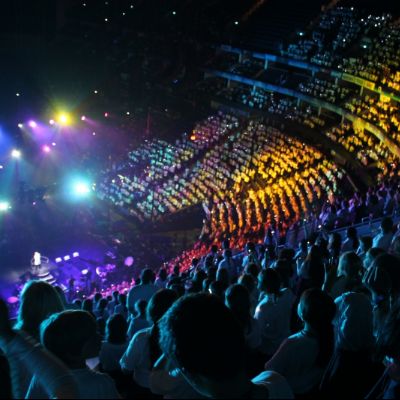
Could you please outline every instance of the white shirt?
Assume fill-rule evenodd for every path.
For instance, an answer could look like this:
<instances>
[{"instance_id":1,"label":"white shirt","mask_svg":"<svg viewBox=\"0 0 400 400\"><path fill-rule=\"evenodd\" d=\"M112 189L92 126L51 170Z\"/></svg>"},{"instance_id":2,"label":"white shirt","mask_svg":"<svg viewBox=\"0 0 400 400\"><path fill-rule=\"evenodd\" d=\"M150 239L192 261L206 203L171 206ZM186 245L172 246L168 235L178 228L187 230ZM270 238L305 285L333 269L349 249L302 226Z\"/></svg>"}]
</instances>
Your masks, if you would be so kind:
<instances>
[{"instance_id":1,"label":"white shirt","mask_svg":"<svg viewBox=\"0 0 400 400\"><path fill-rule=\"evenodd\" d=\"M128 308L129 310L134 309L134 307L135 303L139 300L144 300L148 302L151 298L158 290L158 289L155 285L151 284L147 284L143 285L144 284L132 287L128 295L128 302L127 300Z\"/></svg>"},{"instance_id":2,"label":"white shirt","mask_svg":"<svg viewBox=\"0 0 400 400\"><path fill-rule=\"evenodd\" d=\"M255 319L258 320L260 326L262 337L262 342L260 350L265 354L270 355L274 354L284 339L286 339L290 334L290 324L291 310L294 297L290 289L283 289L281 292L281 296L277 298L276 303L271 296L266 296L258 305L255 312Z\"/></svg>"},{"instance_id":3,"label":"white shirt","mask_svg":"<svg viewBox=\"0 0 400 400\"><path fill-rule=\"evenodd\" d=\"M122 356L125 352L127 348L128 342L121 344L114 344L104 341L103 341L99 356L100 362L104 371L116 371L120 370L120 366L119 362Z\"/></svg>"},{"instance_id":4,"label":"white shirt","mask_svg":"<svg viewBox=\"0 0 400 400\"><path fill-rule=\"evenodd\" d=\"M393 237L392 233L383 234L385 233L381 232L374 237L372 247L376 248L374 247L380 248L385 251L389 251Z\"/></svg>"},{"instance_id":5,"label":"white shirt","mask_svg":"<svg viewBox=\"0 0 400 400\"><path fill-rule=\"evenodd\" d=\"M305 334L303 331L291 336L285 340L274 355L265 365L265 369L277 372L286 378L291 388L295 394L303 394L308 392L315 388L321 381L324 370L317 365L316 361L319 351L319 344L316 338Z\"/></svg>"},{"instance_id":6,"label":"white shirt","mask_svg":"<svg viewBox=\"0 0 400 400\"><path fill-rule=\"evenodd\" d=\"M120 398L113 380L108 375L96 372L87 368L85 369L71 370L72 373L78 385L79 394L79 399L111 399ZM26 398L33 399L39 399L48 398L46 392L34 376L32 379Z\"/></svg>"},{"instance_id":7,"label":"white shirt","mask_svg":"<svg viewBox=\"0 0 400 400\"><path fill-rule=\"evenodd\" d=\"M222 269L226 269L228 272L230 280L237 278L238 274L238 270L235 264L235 261L231 258L223 258L225 259L221 260L218 266L218 270Z\"/></svg>"},{"instance_id":8,"label":"white shirt","mask_svg":"<svg viewBox=\"0 0 400 400\"><path fill-rule=\"evenodd\" d=\"M149 378L151 370L150 355L150 345L149 341L151 332L151 328L147 328L136 333L129 344L128 348L120 360L120 364L123 370L133 371L133 376L136 383L145 388L149 388Z\"/></svg>"},{"instance_id":9,"label":"white shirt","mask_svg":"<svg viewBox=\"0 0 400 400\"><path fill-rule=\"evenodd\" d=\"M145 318L133 317L130 322L127 335L129 339L132 339L135 334L139 331L150 327L152 325Z\"/></svg>"}]
</instances>

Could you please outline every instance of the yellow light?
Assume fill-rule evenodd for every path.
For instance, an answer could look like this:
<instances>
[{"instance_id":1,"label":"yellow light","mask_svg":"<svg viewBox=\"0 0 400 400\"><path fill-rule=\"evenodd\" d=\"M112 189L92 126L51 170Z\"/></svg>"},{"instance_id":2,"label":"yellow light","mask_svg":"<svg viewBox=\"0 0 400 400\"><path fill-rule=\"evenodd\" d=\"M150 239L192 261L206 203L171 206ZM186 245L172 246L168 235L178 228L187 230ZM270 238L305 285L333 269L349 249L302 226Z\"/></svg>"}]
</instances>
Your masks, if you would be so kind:
<instances>
[{"instance_id":1,"label":"yellow light","mask_svg":"<svg viewBox=\"0 0 400 400\"><path fill-rule=\"evenodd\" d=\"M64 113L60 114L58 119L60 124L64 125L68 125L70 122L70 118L68 114Z\"/></svg>"}]
</instances>

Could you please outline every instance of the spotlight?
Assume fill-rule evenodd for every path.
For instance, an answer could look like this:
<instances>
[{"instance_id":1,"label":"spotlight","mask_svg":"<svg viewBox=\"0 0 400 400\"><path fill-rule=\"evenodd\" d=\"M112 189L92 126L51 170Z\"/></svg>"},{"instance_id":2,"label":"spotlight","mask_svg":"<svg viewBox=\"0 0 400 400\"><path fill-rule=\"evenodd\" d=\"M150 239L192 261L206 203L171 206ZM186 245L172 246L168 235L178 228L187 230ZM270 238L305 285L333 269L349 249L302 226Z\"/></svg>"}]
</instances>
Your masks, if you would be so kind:
<instances>
[{"instance_id":1,"label":"spotlight","mask_svg":"<svg viewBox=\"0 0 400 400\"><path fill-rule=\"evenodd\" d=\"M50 125L54 125L55 123L56 122L52 119L50 119L49 122Z\"/></svg>"},{"instance_id":2,"label":"spotlight","mask_svg":"<svg viewBox=\"0 0 400 400\"><path fill-rule=\"evenodd\" d=\"M55 147L56 145L55 141L54 143L53 141L52 146Z\"/></svg>"},{"instance_id":3,"label":"spotlight","mask_svg":"<svg viewBox=\"0 0 400 400\"><path fill-rule=\"evenodd\" d=\"M20 93L16 93L16 96L19 97L20 95Z\"/></svg>"},{"instance_id":4,"label":"spotlight","mask_svg":"<svg viewBox=\"0 0 400 400\"><path fill-rule=\"evenodd\" d=\"M98 94L98 90L94 90L94 94Z\"/></svg>"},{"instance_id":5,"label":"spotlight","mask_svg":"<svg viewBox=\"0 0 400 400\"><path fill-rule=\"evenodd\" d=\"M11 207L9 203L6 201L1 201L0 204L0 212L4 212L8 211Z\"/></svg>"},{"instance_id":6,"label":"spotlight","mask_svg":"<svg viewBox=\"0 0 400 400\"><path fill-rule=\"evenodd\" d=\"M42 145L42 151L46 153L50 153L51 149L48 145L44 145L43 147Z\"/></svg>"},{"instance_id":7,"label":"spotlight","mask_svg":"<svg viewBox=\"0 0 400 400\"><path fill-rule=\"evenodd\" d=\"M55 260L56 263L61 263L62 262L62 258L61 257L57 257Z\"/></svg>"},{"instance_id":8,"label":"spotlight","mask_svg":"<svg viewBox=\"0 0 400 400\"><path fill-rule=\"evenodd\" d=\"M79 252L74 252L73 255L74 258L79 257Z\"/></svg>"},{"instance_id":9,"label":"spotlight","mask_svg":"<svg viewBox=\"0 0 400 400\"><path fill-rule=\"evenodd\" d=\"M18 126L18 128L22 129L23 128L23 124L21 123L19 123Z\"/></svg>"},{"instance_id":10,"label":"spotlight","mask_svg":"<svg viewBox=\"0 0 400 400\"><path fill-rule=\"evenodd\" d=\"M68 125L70 121L70 118L68 114L64 113L63 113L61 114L60 114L58 119L59 119L60 124L64 125Z\"/></svg>"},{"instance_id":11,"label":"spotlight","mask_svg":"<svg viewBox=\"0 0 400 400\"><path fill-rule=\"evenodd\" d=\"M14 158L19 159L21 156L21 151L17 149L13 149L11 153L11 156Z\"/></svg>"},{"instance_id":12,"label":"spotlight","mask_svg":"<svg viewBox=\"0 0 400 400\"><path fill-rule=\"evenodd\" d=\"M75 195L76 195L80 197L84 197L90 194L90 187L86 182L78 181L80 182L75 182L74 186L73 184L73 188Z\"/></svg>"},{"instance_id":13,"label":"spotlight","mask_svg":"<svg viewBox=\"0 0 400 400\"><path fill-rule=\"evenodd\" d=\"M68 261L72 258L68 255L64 256L64 261Z\"/></svg>"},{"instance_id":14,"label":"spotlight","mask_svg":"<svg viewBox=\"0 0 400 400\"><path fill-rule=\"evenodd\" d=\"M106 118L109 116L108 112L105 112L104 115L105 119Z\"/></svg>"},{"instance_id":15,"label":"spotlight","mask_svg":"<svg viewBox=\"0 0 400 400\"><path fill-rule=\"evenodd\" d=\"M35 121L31 120L29 123L29 126L32 128L36 128L37 127L37 123Z\"/></svg>"},{"instance_id":16,"label":"spotlight","mask_svg":"<svg viewBox=\"0 0 400 400\"><path fill-rule=\"evenodd\" d=\"M82 121L85 121L86 120L86 116L84 114L81 118Z\"/></svg>"}]
</instances>

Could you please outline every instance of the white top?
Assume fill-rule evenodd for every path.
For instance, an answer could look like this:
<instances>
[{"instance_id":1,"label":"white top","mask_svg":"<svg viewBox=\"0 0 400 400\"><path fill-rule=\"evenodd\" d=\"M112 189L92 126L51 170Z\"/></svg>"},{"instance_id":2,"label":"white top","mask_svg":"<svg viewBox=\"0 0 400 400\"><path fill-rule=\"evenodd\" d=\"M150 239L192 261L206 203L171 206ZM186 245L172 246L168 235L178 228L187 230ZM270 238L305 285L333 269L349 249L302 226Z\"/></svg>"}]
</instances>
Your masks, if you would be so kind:
<instances>
[{"instance_id":1,"label":"white top","mask_svg":"<svg viewBox=\"0 0 400 400\"><path fill-rule=\"evenodd\" d=\"M307 334L302 331L286 339L274 355L265 365L265 369L277 372L286 378L291 388L295 394L303 394L308 392L315 388L321 381L324 370L315 364L319 351L319 345L317 339Z\"/></svg>"},{"instance_id":2,"label":"white top","mask_svg":"<svg viewBox=\"0 0 400 400\"><path fill-rule=\"evenodd\" d=\"M226 269L228 272L230 280L237 278L238 274L238 269L236 266L235 261L231 258L223 258L218 265L218 270L222 269Z\"/></svg>"},{"instance_id":3,"label":"white top","mask_svg":"<svg viewBox=\"0 0 400 400\"><path fill-rule=\"evenodd\" d=\"M120 398L113 380L107 375L93 371L87 368L87 369L70 370L77 382L79 393L79 399L111 399ZM39 399L48 398L46 392L34 376L32 379L26 398L33 399Z\"/></svg>"},{"instance_id":4,"label":"white top","mask_svg":"<svg viewBox=\"0 0 400 400\"><path fill-rule=\"evenodd\" d=\"M135 334L139 331L150 327L151 325L147 320L146 318L133 317L130 322L127 334L129 339L132 339Z\"/></svg>"},{"instance_id":5,"label":"white top","mask_svg":"<svg viewBox=\"0 0 400 400\"><path fill-rule=\"evenodd\" d=\"M151 371L150 354L150 345L149 340L151 332L151 328L147 328L136 333L129 344L128 348L121 358L120 363L122 369L129 371L133 371L133 377L137 384L145 388L149 388L149 376Z\"/></svg>"},{"instance_id":6,"label":"white top","mask_svg":"<svg viewBox=\"0 0 400 400\"><path fill-rule=\"evenodd\" d=\"M385 251L389 251L392 241L393 237L393 233L384 234L381 232L374 237L372 247L376 248L374 247L380 248Z\"/></svg>"},{"instance_id":7,"label":"white top","mask_svg":"<svg viewBox=\"0 0 400 400\"><path fill-rule=\"evenodd\" d=\"M125 352L128 346L128 342L121 344L114 344L104 341L103 340L99 356L100 362L104 371L115 371L120 370L120 366L119 362L122 356Z\"/></svg>"},{"instance_id":8,"label":"white top","mask_svg":"<svg viewBox=\"0 0 400 400\"><path fill-rule=\"evenodd\" d=\"M280 297L275 302L271 296L266 296L258 305L255 312L255 319L258 320L260 326L262 337L261 351L265 354L270 355L274 354L284 339L286 339L290 334L290 321L292 304L294 299L294 296L290 289L282 289Z\"/></svg>"},{"instance_id":9,"label":"white top","mask_svg":"<svg viewBox=\"0 0 400 400\"><path fill-rule=\"evenodd\" d=\"M144 285L140 285L132 287L128 295L128 301L127 299L128 309L134 309L134 307L135 303L139 300L144 300L148 302L151 298L158 290L158 289L155 285L151 284L148 284Z\"/></svg>"}]
</instances>

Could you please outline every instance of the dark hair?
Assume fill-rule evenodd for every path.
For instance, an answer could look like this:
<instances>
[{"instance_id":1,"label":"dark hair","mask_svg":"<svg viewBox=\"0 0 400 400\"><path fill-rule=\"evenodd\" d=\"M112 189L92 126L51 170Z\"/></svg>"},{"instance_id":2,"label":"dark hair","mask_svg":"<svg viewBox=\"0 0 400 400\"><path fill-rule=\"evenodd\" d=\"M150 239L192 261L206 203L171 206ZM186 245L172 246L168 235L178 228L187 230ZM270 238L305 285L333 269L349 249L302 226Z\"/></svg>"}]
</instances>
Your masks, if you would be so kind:
<instances>
[{"instance_id":1,"label":"dark hair","mask_svg":"<svg viewBox=\"0 0 400 400\"><path fill-rule=\"evenodd\" d=\"M120 314L116 314L108 318L106 325L106 341L112 344L123 344L126 342L128 325L124 317Z\"/></svg>"},{"instance_id":2,"label":"dark hair","mask_svg":"<svg viewBox=\"0 0 400 400\"><path fill-rule=\"evenodd\" d=\"M347 237L352 240L352 248L355 252L358 249L359 245L359 241L357 231L358 230L354 227L352 226L347 229Z\"/></svg>"},{"instance_id":3,"label":"dark hair","mask_svg":"<svg viewBox=\"0 0 400 400\"><path fill-rule=\"evenodd\" d=\"M245 369L245 342L243 332L234 316L218 297L205 294L196 294L186 296L178 300L165 315L160 323L160 344L165 356L177 362L178 367L186 369L190 374L198 374L215 381L219 381L234 378Z\"/></svg>"},{"instance_id":4,"label":"dark hair","mask_svg":"<svg viewBox=\"0 0 400 400\"><path fill-rule=\"evenodd\" d=\"M168 277L168 274L166 269L164 268L162 268L159 270L158 277L161 281L166 281Z\"/></svg>"},{"instance_id":5,"label":"dark hair","mask_svg":"<svg viewBox=\"0 0 400 400\"><path fill-rule=\"evenodd\" d=\"M98 302L97 309L102 311L106 309L108 304L108 303L107 299L103 298Z\"/></svg>"},{"instance_id":6,"label":"dark hair","mask_svg":"<svg viewBox=\"0 0 400 400\"><path fill-rule=\"evenodd\" d=\"M86 311L93 315L93 301L90 299L85 299L82 304L82 310L85 311Z\"/></svg>"},{"instance_id":7,"label":"dark hair","mask_svg":"<svg viewBox=\"0 0 400 400\"><path fill-rule=\"evenodd\" d=\"M254 278L255 279L257 279L257 277L260 271L259 267L254 263L249 263L245 268L245 273L251 274Z\"/></svg>"},{"instance_id":8,"label":"dark hair","mask_svg":"<svg viewBox=\"0 0 400 400\"><path fill-rule=\"evenodd\" d=\"M221 281L212 281L209 287L209 291L214 295L222 299L224 298L225 286Z\"/></svg>"},{"instance_id":9,"label":"dark hair","mask_svg":"<svg viewBox=\"0 0 400 400\"><path fill-rule=\"evenodd\" d=\"M147 317L148 321L153 323L149 339L150 351L150 360L152 367L161 355L161 351L159 345L159 321L165 313L172 305L176 301L178 297L177 293L173 290L169 289L162 289L153 295L148 304L147 309Z\"/></svg>"},{"instance_id":10,"label":"dark hair","mask_svg":"<svg viewBox=\"0 0 400 400\"><path fill-rule=\"evenodd\" d=\"M258 286L260 290L269 294L273 294L275 299L276 300L280 293L281 282L278 272L271 268L261 271L258 278L259 285Z\"/></svg>"},{"instance_id":11,"label":"dark hair","mask_svg":"<svg viewBox=\"0 0 400 400\"><path fill-rule=\"evenodd\" d=\"M337 257L340 255L341 247L342 243L342 239L339 233L335 232L334 232L330 234L330 236L332 239L330 246L330 249L332 253L332 256Z\"/></svg>"},{"instance_id":12,"label":"dark hair","mask_svg":"<svg viewBox=\"0 0 400 400\"><path fill-rule=\"evenodd\" d=\"M332 322L336 312L336 306L332 298L322 290L318 289L307 289L302 295L300 301L299 308L302 320L306 322L316 331L319 344L319 352L317 358L317 364L322 368L326 366L332 355L334 347L334 330Z\"/></svg>"},{"instance_id":13,"label":"dark hair","mask_svg":"<svg viewBox=\"0 0 400 400\"><path fill-rule=\"evenodd\" d=\"M363 236L360 238L360 242L364 245L365 251L368 251L371 247L372 249L373 240L371 236Z\"/></svg>"},{"instance_id":14,"label":"dark hair","mask_svg":"<svg viewBox=\"0 0 400 400\"><path fill-rule=\"evenodd\" d=\"M278 259L272 267L279 275L281 283L281 286L285 288L289 287L290 279L293 273L293 267L291 261L290 261L286 259Z\"/></svg>"},{"instance_id":15,"label":"dark hair","mask_svg":"<svg viewBox=\"0 0 400 400\"><path fill-rule=\"evenodd\" d=\"M146 284L154 283L155 279L155 277L154 273L151 269L147 268L143 270L141 274L141 284L145 285Z\"/></svg>"},{"instance_id":16,"label":"dark hair","mask_svg":"<svg viewBox=\"0 0 400 400\"><path fill-rule=\"evenodd\" d=\"M96 336L96 321L90 314L84 311L73 310L75 311L65 311L60 313L54 314L41 324L41 341L44 347L68 365L69 361L82 356L83 349L86 343L93 340Z\"/></svg>"},{"instance_id":17,"label":"dark hair","mask_svg":"<svg viewBox=\"0 0 400 400\"><path fill-rule=\"evenodd\" d=\"M135 310L139 310L140 315L146 315L146 312L148 303L146 300L140 299L136 301L134 306Z\"/></svg>"},{"instance_id":18,"label":"dark hair","mask_svg":"<svg viewBox=\"0 0 400 400\"><path fill-rule=\"evenodd\" d=\"M250 296L249 292L246 287L240 284L234 284L229 287L226 291L225 296L225 302L226 306L230 309L235 316L242 327L245 333L251 328L251 321L250 308L251 310Z\"/></svg>"},{"instance_id":19,"label":"dark hair","mask_svg":"<svg viewBox=\"0 0 400 400\"><path fill-rule=\"evenodd\" d=\"M95 293L94 298L93 296L93 301L96 306L97 304L102 297L101 293Z\"/></svg>"},{"instance_id":20,"label":"dark hair","mask_svg":"<svg viewBox=\"0 0 400 400\"><path fill-rule=\"evenodd\" d=\"M238 282L239 283L247 288L248 292L251 294L256 287L256 280L252 275L248 274L244 274L239 277Z\"/></svg>"}]
</instances>

